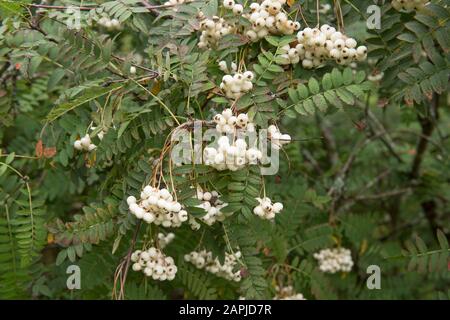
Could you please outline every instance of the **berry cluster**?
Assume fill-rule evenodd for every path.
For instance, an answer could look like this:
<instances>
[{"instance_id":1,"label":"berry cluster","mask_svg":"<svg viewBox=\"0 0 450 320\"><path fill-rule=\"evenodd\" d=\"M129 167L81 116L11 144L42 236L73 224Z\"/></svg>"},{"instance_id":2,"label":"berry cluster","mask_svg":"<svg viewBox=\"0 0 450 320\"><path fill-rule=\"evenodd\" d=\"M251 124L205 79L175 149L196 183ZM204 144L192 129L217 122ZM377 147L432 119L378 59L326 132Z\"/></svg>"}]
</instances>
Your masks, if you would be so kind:
<instances>
[{"instance_id":1,"label":"berry cluster","mask_svg":"<svg viewBox=\"0 0 450 320\"><path fill-rule=\"evenodd\" d=\"M362 61L366 59L367 55L367 47L363 46L357 47L357 42L355 39L348 37L329 25L325 24L318 28L306 28L297 34L298 44L292 48L288 45L281 48L280 64L290 64L302 61L302 65L305 69L309 69L320 66L327 60L332 60L341 65L348 65L355 61Z\"/></svg>"},{"instance_id":2,"label":"berry cluster","mask_svg":"<svg viewBox=\"0 0 450 320\"><path fill-rule=\"evenodd\" d=\"M237 282L241 281L241 275L240 271L232 271L234 270L238 260L241 256L241 252L239 250L233 254L225 253L225 257L223 265L221 264L218 258L213 258L212 252L204 250L198 252L194 251L184 256L185 261L189 262L193 264L199 269L204 269L209 272L216 275L216 276L224 278L231 281L232 280Z\"/></svg>"},{"instance_id":3,"label":"berry cluster","mask_svg":"<svg viewBox=\"0 0 450 320\"><path fill-rule=\"evenodd\" d=\"M286 134L281 134L281 133L275 125L269 125L268 130L269 138L271 142L273 148L277 150L280 150L283 145L291 142L291 138L290 135Z\"/></svg>"},{"instance_id":4,"label":"berry cluster","mask_svg":"<svg viewBox=\"0 0 450 320\"><path fill-rule=\"evenodd\" d=\"M169 233L166 235L165 235L162 233L158 233L158 243L160 248L162 249L164 248L174 240L175 236L175 234L173 233Z\"/></svg>"},{"instance_id":5,"label":"berry cluster","mask_svg":"<svg viewBox=\"0 0 450 320\"><path fill-rule=\"evenodd\" d=\"M300 293L296 293L294 292L294 288L291 286L282 287L276 286L276 294L273 300L306 300L302 294Z\"/></svg>"},{"instance_id":6,"label":"berry cluster","mask_svg":"<svg viewBox=\"0 0 450 320\"><path fill-rule=\"evenodd\" d=\"M318 260L319 264L319 268L322 272L331 273L335 273L340 271L345 272L350 272L353 266L353 261L351 256L351 252L349 249L341 248L336 248L332 249L324 249L319 252L314 254L314 258Z\"/></svg>"},{"instance_id":7,"label":"berry cluster","mask_svg":"<svg viewBox=\"0 0 450 320\"><path fill-rule=\"evenodd\" d=\"M102 16L97 22L99 25L105 28L109 31L119 30L121 29L121 25L119 20L114 18L115 19L110 19L110 18L106 16Z\"/></svg>"},{"instance_id":8,"label":"berry cluster","mask_svg":"<svg viewBox=\"0 0 450 320\"><path fill-rule=\"evenodd\" d=\"M279 202L273 203L272 205L272 201L267 197L263 198L256 198L256 199L259 203L259 205L254 208L253 211L254 214L263 219L270 220L274 219L276 214L280 213L283 208L283 204Z\"/></svg>"},{"instance_id":9,"label":"berry cluster","mask_svg":"<svg viewBox=\"0 0 450 320\"><path fill-rule=\"evenodd\" d=\"M209 192L207 191L203 192L203 191L199 186L197 189L197 199L203 202L199 205L197 207L204 209L206 214L200 219L208 225L212 225L217 221L223 221L228 215L220 211L220 210L229 204L223 202L219 199L220 197L217 191L213 191Z\"/></svg>"},{"instance_id":10,"label":"berry cluster","mask_svg":"<svg viewBox=\"0 0 450 320\"><path fill-rule=\"evenodd\" d=\"M226 96L231 99L237 99L241 97L245 93L250 91L253 87L252 81L254 77L253 72L247 71L243 73L237 72L232 75L228 74L222 77L222 81L219 87L224 91Z\"/></svg>"},{"instance_id":11,"label":"berry cluster","mask_svg":"<svg viewBox=\"0 0 450 320\"><path fill-rule=\"evenodd\" d=\"M219 69L225 73L230 73L230 71L227 65L226 61L223 60L218 63ZM234 62L232 62L231 65L231 71L232 73L236 73L237 69L237 64Z\"/></svg>"},{"instance_id":12,"label":"berry cluster","mask_svg":"<svg viewBox=\"0 0 450 320\"><path fill-rule=\"evenodd\" d=\"M244 7L240 4L236 4L234 0L224 0L223 2L223 6L227 9L228 9L232 10L235 15L241 15L243 12Z\"/></svg>"},{"instance_id":13,"label":"berry cluster","mask_svg":"<svg viewBox=\"0 0 450 320\"><path fill-rule=\"evenodd\" d=\"M134 252L131 256L131 261L135 263L131 266L134 271L142 271L146 276L151 277L155 280L163 281L168 280L170 281L174 279L177 272L177 268L172 257L166 256L157 248L152 247L145 251L138 250Z\"/></svg>"},{"instance_id":14,"label":"berry cluster","mask_svg":"<svg viewBox=\"0 0 450 320\"><path fill-rule=\"evenodd\" d=\"M180 5L186 3L192 2L194 0L169 0L163 3L164 6L173 7L172 9L173 11L177 11L177 7L175 6Z\"/></svg>"},{"instance_id":15,"label":"berry cluster","mask_svg":"<svg viewBox=\"0 0 450 320\"><path fill-rule=\"evenodd\" d=\"M234 135L236 132L236 130L246 130L250 132L253 132L255 128L254 124L250 122L247 113L242 113L237 116L238 117L234 116L232 111L229 107L220 114L216 114L213 119L213 120L216 125L216 129L219 133L232 134Z\"/></svg>"},{"instance_id":16,"label":"berry cluster","mask_svg":"<svg viewBox=\"0 0 450 320\"><path fill-rule=\"evenodd\" d=\"M252 24L252 28L245 33L253 42L263 38L269 34L284 34L289 35L300 29L300 23L295 21L289 20L287 14L282 11L282 7L286 2L286 0L266 0L259 4L255 2L250 4L251 13L244 15Z\"/></svg>"},{"instance_id":17,"label":"berry cluster","mask_svg":"<svg viewBox=\"0 0 450 320\"><path fill-rule=\"evenodd\" d=\"M220 133L229 135L231 139L227 136L221 136L217 141L217 145L206 147L203 151L203 159L205 164L213 167L220 171L228 169L234 171L238 170L244 167L248 164L257 164L262 158L262 152L255 147L249 147L244 136L246 132L255 132L255 125L251 122L249 122L248 115L244 113L234 116L232 110L228 108L220 114L215 115L213 119L216 124L216 130Z\"/></svg>"},{"instance_id":18,"label":"berry cluster","mask_svg":"<svg viewBox=\"0 0 450 320\"><path fill-rule=\"evenodd\" d=\"M96 145L92 143L91 144L91 139L88 133L83 138L79 139L74 142L74 148L77 150L83 151L87 151L89 152L94 150L95 148L96 150Z\"/></svg>"},{"instance_id":19,"label":"berry cluster","mask_svg":"<svg viewBox=\"0 0 450 320\"><path fill-rule=\"evenodd\" d=\"M211 19L207 18L201 13L199 13L201 21L200 26L201 34L198 45L199 48L210 48L217 45L221 38L226 35L231 33L235 30L234 26L230 25L222 18L215 16Z\"/></svg>"},{"instance_id":20,"label":"berry cluster","mask_svg":"<svg viewBox=\"0 0 450 320\"><path fill-rule=\"evenodd\" d=\"M181 204L175 200L167 189L158 189L148 185L143 190L140 195L141 199L138 203L137 200L134 196L127 197L127 202L129 206L129 210L139 219L143 219L147 223L152 223L166 227L179 227L184 222L188 220L188 213L184 210L182 208Z\"/></svg>"},{"instance_id":21,"label":"berry cluster","mask_svg":"<svg viewBox=\"0 0 450 320\"><path fill-rule=\"evenodd\" d=\"M424 8L429 2L429 0L392 0L392 7L397 10L400 11L412 12L413 11L418 11Z\"/></svg>"},{"instance_id":22,"label":"berry cluster","mask_svg":"<svg viewBox=\"0 0 450 320\"><path fill-rule=\"evenodd\" d=\"M247 142L243 139L236 139L231 141L227 136L223 136L218 139L218 148L210 147L205 148L203 152L204 160L204 164L211 166L220 171L227 170L236 171L243 168L248 164L257 164L262 158L262 152L256 148L247 148Z\"/></svg>"}]
</instances>

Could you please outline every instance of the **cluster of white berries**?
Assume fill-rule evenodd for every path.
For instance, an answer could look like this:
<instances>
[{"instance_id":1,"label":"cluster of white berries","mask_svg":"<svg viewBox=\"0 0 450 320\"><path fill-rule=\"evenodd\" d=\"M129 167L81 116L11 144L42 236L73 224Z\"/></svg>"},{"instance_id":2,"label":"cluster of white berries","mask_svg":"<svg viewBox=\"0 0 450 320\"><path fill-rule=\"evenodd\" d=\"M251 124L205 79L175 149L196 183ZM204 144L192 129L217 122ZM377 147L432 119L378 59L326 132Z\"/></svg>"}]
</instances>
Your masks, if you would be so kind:
<instances>
[{"instance_id":1,"label":"cluster of white berries","mask_svg":"<svg viewBox=\"0 0 450 320\"><path fill-rule=\"evenodd\" d=\"M166 227L179 227L184 222L188 220L188 213L184 210L182 208L181 204L175 200L167 189L158 189L148 185L142 190L139 203L134 196L127 197L130 212L137 217L135 218L142 219L148 223L152 223Z\"/></svg>"},{"instance_id":2,"label":"cluster of white berries","mask_svg":"<svg viewBox=\"0 0 450 320\"><path fill-rule=\"evenodd\" d=\"M203 151L204 164L211 166L220 171L228 169L234 171L238 170L244 167L248 164L257 164L258 160L262 160L262 152L255 147L249 147L246 141L239 136L245 132L255 132L255 125L248 120L248 115L244 113L234 116L231 109L227 108L220 114L215 115L213 119L216 124L216 130L220 133L224 133L232 136L231 140L228 136L221 136L217 142L217 148L212 146L206 147ZM243 130L239 133L237 130Z\"/></svg>"},{"instance_id":3,"label":"cluster of white berries","mask_svg":"<svg viewBox=\"0 0 450 320\"><path fill-rule=\"evenodd\" d=\"M357 42L355 39L348 37L327 24L323 24L320 28L306 28L297 34L298 44L292 48L288 45L281 47L280 64L292 64L301 61L304 68L309 69L320 66L328 60L332 60L341 65L348 65L355 61L364 61L367 57L367 47L363 46L357 47Z\"/></svg>"},{"instance_id":4,"label":"cluster of white berries","mask_svg":"<svg viewBox=\"0 0 450 320\"><path fill-rule=\"evenodd\" d=\"M234 272L233 270L235 267L239 258L241 257L241 253L242 252L238 251L233 254L225 253L225 257L223 265L221 264L218 258L213 258L212 252L204 250L198 252L194 251L184 256L185 261L193 264L199 269L204 269L209 272L216 275L216 276L224 278L228 280L237 282L241 281L241 274L239 270Z\"/></svg>"},{"instance_id":5,"label":"cluster of white berries","mask_svg":"<svg viewBox=\"0 0 450 320\"><path fill-rule=\"evenodd\" d=\"M202 19L200 26L201 34L198 45L199 48L210 48L217 45L221 38L226 35L231 33L235 30L234 26L228 24L224 19L217 16L212 17L212 19L207 18L200 12L200 19Z\"/></svg>"},{"instance_id":6,"label":"cluster of white berries","mask_svg":"<svg viewBox=\"0 0 450 320\"><path fill-rule=\"evenodd\" d=\"M384 76L384 72L376 70L375 69L372 73L367 76L367 79L370 81L374 82L378 82L382 80Z\"/></svg>"},{"instance_id":7,"label":"cluster of white berries","mask_svg":"<svg viewBox=\"0 0 450 320\"><path fill-rule=\"evenodd\" d=\"M233 75L229 74L223 76L222 81L219 87L224 91L226 96L231 99L237 99L241 97L245 93L250 91L253 87L252 81L254 77L254 73L250 71L246 71L243 73L237 72Z\"/></svg>"},{"instance_id":8,"label":"cluster of white berries","mask_svg":"<svg viewBox=\"0 0 450 320\"><path fill-rule=\"evenodd\" d=\"M199 186L197 189L197 199L203 202L199 205L197 207L204 209L206 214L200 219L208 225L212 225L217 221L223 221L228 215L222 212L221 213L221 209L227 206L228 204L221 201L220 196L217 191L213 191L209 192L207 191L203 192L203 191Z\"/></svg>"},{"instance_id":9,"label":"cluster of white berries","mask_svg":"<svg viewBox=\"0 0 450 320\"><path fill-rule=\"evenodd\" d=\"M95 148L96 150L96 145L92 143L89 134L86 134L83 138L79 139L74 142L74 148L77 150L83 151L87 151L89 152L94 150Z\"/></svg>"},{"instance_id":10,"label":"cluster of white berries","mask_svg":"<svg viewBox=\"0 0 450 320\"><path fill-rule=\"evenodd\" d=\"M318 260L319 264L319 268L322 272L331 273L335 273L340 271L343 272L350 272L353 266L353 261L351 256L351 252L349 249L341 248L336 248L332 249L324 249L319 252L314 254L314 258Z\"/></svg>"},{"instance_id":11,"label":"cluster of white berries","mask_svg":"<svg viewBox=\"0 0 450 320\"><path fill-rule=\"evenodd\" d=\"M254 214L263 219L270 220L274 219L276 214L280 213L283 208L283 204L279 202L273 203L272 205L272 200L267 197L263 198L256 198L256 199L259 203L259 205L254 208L253 211Z\"/></svg>"},{"instance_id":12,"label":"cluster of white berries","mask_svg":"<svg viewBox=\"0 0 450 320\"><path fill-rule=\"evenodd\" d=\"M240 15L242 14L244 9L242 4L236 4L234 0L223 0L223 6L227 9L228 9L232 10L235 15Z\"/></svg>"},{"instance_id":13,"label":"cluster of white berries","mask_svg":"<svg viewBox=\"0 0 450 320\"><path fill-rule=\"evenodd\" d=\"M218 63L219 69L225 73L230 73L230 71L227 65L226 61L223 60ZM231 72L234 73L237 71L237 64L234 62L232 62L231 65Z\"/></svg>"},{"instance_id":14,"label":"cluster of white berries","mask_svg":"<svg viewBox=\"0 0 450 320\"><path fill-rule=\"evenodd\" d=\"M283 145L291 142L291 138L289 134L282 134L279 130L275 125L271 125L268 127L268 131L269 137L271 141L272 147L277 150L280 150Z\"/></svg>"},{"instance_id":15,"label":"cluster of white berries","mask_svg":"<svg viewBox=\"0 0 450 320\"><path fill-rule=\"evenodd\" d=\"M113 19L108 18L110 17L104 16L97 20L99 25L105 28L110 31L119 30L121 29L121 25L119 20L114 18L115 19Z\"/></svg>"},{"instance_id":16,"label":"cluster of white berries","mask_svg":"<svg viewBox=\"0 0 450 320\"><path fill-rule=\"evenodd\" d=\"M216 114L213 119L216 125L216 129L219 133L232 134L234 135L236 132L236 130L245 130L250 132L254 132L255 128L254 123L250 122L247 113L242 113L237 116L234 116L232 111L229 107L220 114Z\"/></svg>"},{"instance_id":17,"label":"cluster of white berries","mask_svg":"<svg viewBox=\"0 0 450 320\"><path fill-rule=\"evenodd\" d=\"M177 11L177 10L176 6L179 5L190 2L192 2L192 0L171 0L164 2L163 6L168 6L173 7L172 9L173 11Z\"/></svg>"},{"instance_id":18,"label":"cluster of white berries","mask_svg":"<svg viewBox=\"0 0 450 320\"><path fill-rule=\"evenodd\" d=\"M175 234L173 233L169 233L166 235L165 235L162 233L158 233L158 243L160 248L162 249L164 248L174 240L175 236Z\"/></svg>"},{"instance_id":19,"label":"cluster of white berries","mask_svg":"<svg viewBox=\"0 0 450 320\"><path fill-rule=\"evenodd\" d=\"M138 250L134 252L131 256L131 261L135 263L131 266L134 271L142 271L146 276L151 277L155 280L163 281L168 280L170 281L174 279L177 272L177 268L172 257L166 256L157 248L152 247L145 251Z\"/></svg>"},{"instance_id":20,"label":"cluster of white berries","mask_svg":"<svg viewBox=\"0 0 450 320\"><path fill-rule=\"evenodd\" d=\"M291 286L282 287L276 286L276 294L273 300L306 300L303 295L304 294L299 293L295 293L294 288Z\"/></svg>"},{"instance_id":21,"label":"cluster of white berries","mask_svg":"<svg viewBox=\"0 0 450 320\"><path fill-rule=\"evenodd\" d=\"M269 34L284 34L289 35L300 29L300 22L289 20L286 13L282 12L282 7L286 2L286 0L265 0L260 4L255 2L250 4L251 13L243 15L252 23L252 28L245 33L253 42L263 38Z\"/></svg>"},{"instance_id":22,"label":"cluster of white berries","mask_svg":"<svg viewBox=\"0 0 450 320\"><path fill-rule=\"evenodd\" d=\"M218 148L210 147L205 148L203 152L204 160L204 164L211 166L220 171L227 170L236 171L243 168L248 164L257 164L259 159L260 161L263 155L261 151L255 147L247 148L247 142L243 139L230 140L227 136L223 136L218 139Z\"/></svg>"},{"instance_id":23,"label":"cluster of white berries","mask_svg":"<svg viewBox=\"0 0 450 320\"><path fill-rule=\"evenodd\" d=\"M414 11L418 11L424 8L429 2L429 0L392 0L392 7L397 10L400 11L404 11L409 12Z\"/></svg>"}]
</instances>

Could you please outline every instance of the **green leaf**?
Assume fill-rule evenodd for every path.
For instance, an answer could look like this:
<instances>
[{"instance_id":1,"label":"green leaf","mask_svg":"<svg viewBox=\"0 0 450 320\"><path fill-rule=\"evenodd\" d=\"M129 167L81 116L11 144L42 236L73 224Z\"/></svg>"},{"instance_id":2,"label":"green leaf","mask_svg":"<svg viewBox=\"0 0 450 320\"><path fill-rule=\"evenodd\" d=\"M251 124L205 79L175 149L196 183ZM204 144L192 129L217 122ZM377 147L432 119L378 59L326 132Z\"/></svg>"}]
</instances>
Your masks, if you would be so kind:
<instances>
[{"instance_id":1,"label":"green leaf","mask_svg":"<svg viewBox=\"0 0 450 320\"><path fill-rule=\"evenodd\" d=\"M61 250L58 254L56 260L56 265L58 266L62 264L65 260L67 256L67 250L63 249L65 250Z\"/></svg>"},{"instance_id":2,"label":"green leaf","mask_svg":"<svg viewBox=\"0 0 450 320\"><path fill-rule=\"evenodd\" d=\"M75 262L76 258L76 254L75 250L73 246L69 246L71 247L68 247L66 251L67 251L67 256L71 262Z\"/></svg>"},{"instance_id":3,"label":"green leaf","mask_svg":"<svg viewBox=\"0 0 450 320\"><path fill-rule=\"evenodd\" d=\"M344 85L348 86L349 85L353 82L353 72L351 68L346 68L343 73L343 79Z\"/></svg>"},{"instance_id":4,"label":"green leaf","mask_svg":"<svg viewBox=\"0 0 450 320\"><path fill-rule=\"evenodd\" d=\"M288 88L288 93L289 97L294 103L298 101L299 99L299 97L297 95L297 91L291 88Z\"/></svg>"},{"instance_id":5,"label":"green leaf","mask_svg":"<svg viewBox=\"0 0 450 320\"><path fill-rule=\"evenodd\" d=\"M352 105L354 104L354 100L351 94L343 88L340 88L336 90L336 92L338 96L344 103L348 105Z\"/></svg>"},{"instance_id":6,"label":"green leaf","mask_svg":"<svg viewBox=\"0 0 450 320\"><path fill-rule=\"evenodd\" d=\"M279 45L279 37L273 36L266 36L265 39L268 43L275 47L278 47Z\"/></svg>"},{"instance_id":7,"label":"green leaf","mask_svg":"<svg viewBox=\"0 0 450 320\"><path fill-rule=\"evenodd\" d=\"M47 88L48 91L53 91L60 81L61 81L65 74L65 70L60 68L58 68L53 71L48 81Z\"/></svg>"},{"instance_id":8,"label":"green leaf","mask_svg":"<svg viewBox=\"0 0 450 320\"><path fill-rule=\"evenodd\" d=\"M323 76L322 81L322 85L324 89L325 90L327 91L333 88L333 82L332 84L331 74L329 73L327 73Z\"/></svg>"},{"instance_id":9,"label":"green leaf","mask_svg":"<svg viewBox=\"0 0 450 320\"><path fill-rule=\"evenodd\" d=\"M297 91L298 95L301 99L305 99L309 96L309 92L307 87L305 85L301 84L299 84L297 88Z\"/></svg>"},{"instance_id":10,"label":"green leaf","mask_svg":"<svg viewBox=\"0 0 450 320\"><path fill-rule=\"evenodd\" d=\"M397 38L398 39L407 42L411 43L415 43L417 40L415 36L411 33L407 32L409 33L404 33L399 35Z\"/></svg>"},{"instance_id":11,"label":"green leaf","mask_svg":"<svg viewBox=\"0 0 450 320\"><path fill-rule=\"evenodd\" d=\"M325 99L321 94L313 96L313 100L316 106L321 112L325 112L327 110L328 106L328 105Z\"/></svg>"},{"instance_id":12,"label":"green leaf","mask_svg":"<svg viewBox=\"0 0 450 320\"><path fill-rule=\"evenodd\" d=\"M416 236L416 244L419 251L419 253L426 253L427 251L427 247L425 243L420 237Z\"/></svg>"},{"instance_id":13,"label":"green leaf","mask_svg":"<svg viewBox=\"0 0 450 320\"><path fill-rule=\"evenodd\" d=\"M15 153L13 152L11 153L7 156L5 160L5 164L9 165L10 164L12 163L15 157Z\"/></svg>"},{"instance_id":14,"label":"green leaf","mask_svg":"<svg viewBox=\"0 0 450 320\"><path fill-rule=\"evenodd\" d=\"M116 91L124 86L120 84L115 84L108 87L95 87L87 89L81 97L77 98L72 101L60 104L52 109L47 116L47 121L51 122L57 119L66 113L88 102L98 98L104 95Z\"/></svg>"},{"instance_id":15,"label":"green leaf","mask_svg":"<svg viewBox=\"0 0 450 320\"><path fill-rule=\"evenodd\" d=\"M341 86L343 82L342 74L340 73L338 69L334 68L331 73L331 77L333 84L334 87L337 88Z\"/></svg>"},{"instance_id":16,"label":"green leaf","mask_svg":"<svg viewBox=\"0 0 450 320\"><path fill-rule=\"evenodd\" d=\"M315 112L314 103L313 105L312 99L307 99L309 100L306 100L303 104L304 109L310 114L314 114Z\"/></svg>"},{"instance_id":17,"label":"green leaf","mask_svg":"<svg viewBox=\"0 0 450 320\"><path fill-rule=\"evenodd\" d=\"M4 18L9 17L7 16L21 15L21 7L20 3L15 3L12 1L0 1L0 16Z\"/></svg>"},{"instance_id":18,"label":"green leaf","mask_svg":"<svg viewBox=\"0 0 450 320\"><path fill-rule=\"evenodd\" d=\"M438 229L437 232L437 236L440 247L445 250L449 248L449 244L447 239L445 235L442 231Z\"/></svg>"},{"instance_id":19,"label":"green leaf","mask_svg":"<svg viewBox=\"0 0 450 320\"><path fill-rule=\"evenodd\" d=\"M314 94L314 95L319 93L320 91L320 87L318 82L315 78L311 78L308 83L308 87L311 93Z\"/></svg>"}]
</instances>

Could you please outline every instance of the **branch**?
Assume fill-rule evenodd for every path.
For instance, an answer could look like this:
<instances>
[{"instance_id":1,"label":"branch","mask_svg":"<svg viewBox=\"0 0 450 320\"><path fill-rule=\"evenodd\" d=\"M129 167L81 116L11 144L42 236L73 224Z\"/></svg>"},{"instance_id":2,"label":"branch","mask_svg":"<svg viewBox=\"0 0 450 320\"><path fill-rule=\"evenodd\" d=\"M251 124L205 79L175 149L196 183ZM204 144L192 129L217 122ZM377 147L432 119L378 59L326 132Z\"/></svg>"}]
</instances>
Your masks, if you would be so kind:
<instances>
[{"instance_id":1,"label":"branch","mask_svg":"<svg viewBox=\"0 0 450 320\"><path fill-rule=\"evenodd\" d=\"M395 196L398 195L410 192L413 189L408 187L409 188L403 188L389 191L377 194L365 195L363 195L355 197L355 201L368 200L373 200L378 199Z\"/></svg>"},{"instance_id":2,"label":"branch","mask_svg":"<svg viewBox=\"0 0 450 320\"><path fill-rule=\"evenodd\" d=\"M434 93L431 103L429 116L424 118L419 115L418 118L422 131L417 147L416 155L413 162L410 174L410 178L416 180L420 175L420 168L426 154L427 148L431 140L430 138L436 126L436 122L438 118L439 96L438 94ZM438 214L436 211L437 205L436 200L432 199L421 203L422 210L434 235L438 229L443 229L441 225L437 222ZM446 237L450 240L450 234L446 233Z\"/></svg>"},{"instance_id":3,"label":"branch","mask_svg":"<svg viewBox=\"0 0 450 320\"><path fill-rule=\"evenodd\" d=\"M29 7L45 9L60 10L66 10L71 8L75 8L82 11L86 11L93 10L97 8L97 6L70 6L72 7L66 6L51 5L39 4L23 4Z\"/></svg>"},{"instance_id":4,"label":"branch","mask_svg":"<svg viewBox=\"0 0 450 320\"><path fill-rule=\"evenodd\" d=\"M159 11L157 10L151 5L149 3L147 0L142 0L141 2L144 7L152 13L156 15L157 16L159 15Z\"/></svg>"},{"instance_id":5,"label":"branch","mask_svg":"<svg viewBox=\"0 0 450 320\"><path fill-rule=\"evenodd\" d=\"M122 262L121 262L116 270L114 279L115 279L114 283L113 292L113 297L119 300L123 300L125 296L125 285L130 264L131 258L132 253L133 253L137 238L141 225L142 220L139 220L136 226L131 243L130 247L127 254ZM120 277L120 291L118 297L116 294L116 282Z\"/></svg>"},{"instance_id":6,"label":"branch","mask_svg":"<svg viewBox=\"0 0 450 320\"><path fill-rule=\"evenodd\" d=\"M317 171L320 175L323 175L323 171L318 163L315 159L307 149L303 149L302 151L302 155L308 160Z\"/></svg>"},{"instance_id":7,"label":"branch","mask_svg":"<svg viewBox=\"0 0 450 320\"><path fill-rule=\"evenodd\" d=\"M22 4L25 6L36 8L44 9L57 10L65 10L69 9L74 8L78 9L82 11L87 11L94 10L101 6L97 5L73 6L71 6L51 5L39 4ZM168 4L156 5L152 5L145 0L140 1L147 10L151 11L155 10L157 14L158 12L154 9L164 8L168 8L181 5L185 3ZM195 1L186 1L189 2L197 2ZM196 1L199 2L201 1Z\"/></svg>"},{"instance_id":8,"label":"branch","mask_svg":"<svg viewBox=\"0 0 450 320\"><path fill-rule=\"evenodd\" d=\"M360 107L364 108L364 110L368 124L369 129L371 135L375 135L381 132L385 133L384 137L380 137L381 142L384 144L387 149L394 157L400 164L404 162L397 152L395 150L396 147L395 144L389 135L389 134L384 126L376 116L369 110L369 106L368 101L365 106L361 105ZM376 127L380 130L375 130L377 129L372 126L372 122Z\"/></svg>"},{"instance_id":9,"label":"branch","mask_svg":"<svg viewBox=\"0 0 450 320\"><path fill-rule=\"evenodd\" d=\"M418 115L418 119L422 129L421 137L418 143L416 150L416 155L413 162L410 174L411 179L416 179L419 177L420 169L424 157L429 143L430 137L432 134L435 127L434 122L430 117L424 118ZM431 116L437 117L437 110L439 103L439 95L433 94L431 109Z\"/></svg>"},{"instance_id":10,"label":"branch","mask_svg":"<svg viewBox=\"0 0 450 320\"><path fill-rule=\"evenodd\" d=\"M339 161L339 158L334 137L330 129L327 125L325 120L323 120L316 112L316 118L318 125L318 126L321 131L323 138L322 143L327 153L329 163L331 167L335 166Z\"/></svg>"}]
</instances>

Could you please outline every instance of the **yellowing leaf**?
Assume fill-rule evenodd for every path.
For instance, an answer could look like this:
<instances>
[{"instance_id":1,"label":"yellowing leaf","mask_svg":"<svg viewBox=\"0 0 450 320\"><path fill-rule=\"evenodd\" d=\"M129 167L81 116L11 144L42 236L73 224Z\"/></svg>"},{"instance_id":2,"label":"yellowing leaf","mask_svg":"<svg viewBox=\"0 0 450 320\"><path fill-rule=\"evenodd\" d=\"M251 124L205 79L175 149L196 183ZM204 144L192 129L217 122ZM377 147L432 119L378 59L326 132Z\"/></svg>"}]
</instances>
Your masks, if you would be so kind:
<instances>
[{"instance_id":1,"label":"yellowing leaf","mask_svg":"<svg viewBox=\"0 0 450 320\"><path fill-rule=\"evenodd\" d=\"M54 234L50 233L48 233L47 238L47 243L49 244L53 244L55 241Z\"/></svg>"},{"instance_id":2,"label":"yellowing leaf","mask_svg":"<svg viewBox=\"0 0 450 320\"><path fill-rule=\"evenodd\" d=\"M368 247L368 243L366 239L365 239L361 242L360 251L360 255L363 255L366 251Z\"/></svg>"},{"instance_id":3,"label":"yellowing leaf","mask_svg":"<svg viewBox=\"0 0 450 320\"><path fill-rule=\"evenodd\" d=\"M152 94L157 95L161 90L161 83L160 81L156 81L151 90Z\"/></svg>"}]
</instances>

